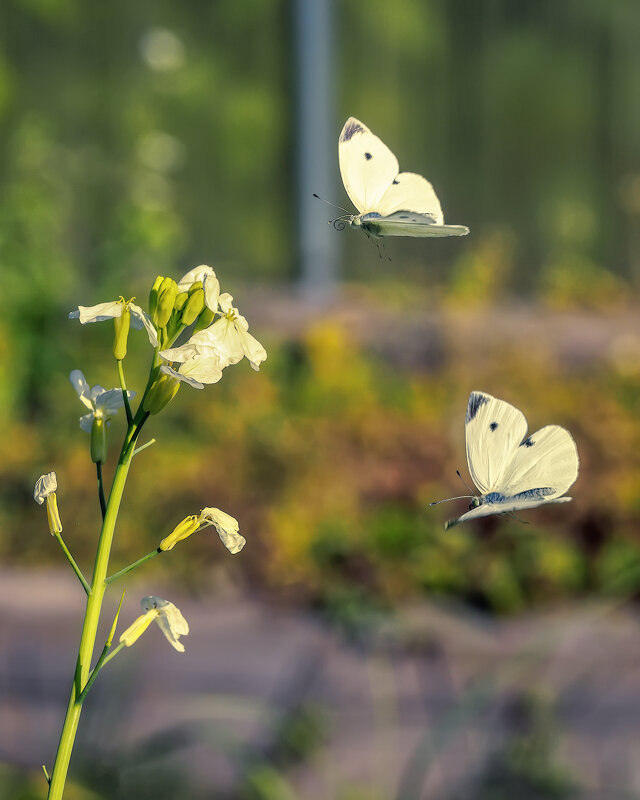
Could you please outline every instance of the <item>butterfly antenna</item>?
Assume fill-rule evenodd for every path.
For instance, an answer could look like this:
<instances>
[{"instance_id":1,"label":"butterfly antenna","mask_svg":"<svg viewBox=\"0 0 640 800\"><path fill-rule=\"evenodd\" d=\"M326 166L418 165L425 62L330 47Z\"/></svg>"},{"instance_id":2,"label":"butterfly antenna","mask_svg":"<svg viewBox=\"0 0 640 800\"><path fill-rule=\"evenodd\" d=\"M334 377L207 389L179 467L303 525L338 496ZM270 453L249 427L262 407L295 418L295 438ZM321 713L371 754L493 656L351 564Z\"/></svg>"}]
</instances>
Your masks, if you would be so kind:
<instances>
[{"instance_id":1,"label":"butterfly antenna","mask_svg":"<svg viewBox=\"0 0 640 800\"><path fill-rule=\"evenodd\" d=\"M430 502L428 506L432 506L458 499L474 499L476 495L470 495L466 496L459 496L448 498L442 500Z\"/></svg>"},{"instance_id":2,"label":"butterfly antenna","mask_svg":"<svg viewBox=\"0 0 640 800\"><path fill-rule=\"evenodd\" d=\"M320 197L317 193L313 193L313 197L328 205L329 205L342 211L346 214L350 216L349 211L338 205L324 199Z\"/></svg>"},{"instance_id":3,"label":"butterfly antenna","mask_svg":"<svg viewBox=\"0 0 640 800\"><path fill-rule=\"evenodd\" d=\"M456 470L456 472L463 484L469 491L474 491L464 479L461 474L459 470Z\"/></svg>"}]
</instances>

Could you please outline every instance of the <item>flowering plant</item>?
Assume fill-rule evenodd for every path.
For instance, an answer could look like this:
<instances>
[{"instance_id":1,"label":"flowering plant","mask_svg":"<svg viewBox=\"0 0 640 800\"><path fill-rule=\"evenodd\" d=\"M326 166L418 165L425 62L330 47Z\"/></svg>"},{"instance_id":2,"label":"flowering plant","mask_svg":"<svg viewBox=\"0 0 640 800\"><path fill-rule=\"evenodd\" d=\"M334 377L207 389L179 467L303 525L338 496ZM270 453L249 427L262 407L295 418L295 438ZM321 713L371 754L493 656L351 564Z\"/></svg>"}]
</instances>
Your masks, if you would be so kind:
<instances>
[{"instance_id":1,"label":"flowering plant","mask_svg":"<svg viewBox=\"0 0 640 800\"><path fill-rule=\"evenodd\" d=\"M86 594L86 609L68 706L51 775L42 766L49 785L48 800L59 800L63 796L70 760L84 702L101 669L123 649L132 646L155 620L174 650L182 653L185 648L179 637L189 634L188 622L172 602L152 595L141 600L143 613L121 634L117 645L113 645L122 603L122 597L101 653L94 662L97 632L106 591L120 578L203 528L214 527L227 550L234 555L246 545L236 519L218 508L208 507L184 519L162 538L156 549L109 575L109 562L118 513L131 464L136 454L156 441L138 444L142 430L149 417L162 411L185 383L198 389L220 380L224 369L246 357L255 370L268 357L264 348L248 331L248 323L232 304L233 297L221 291L213 268L203 265L186 273L178 282L168 277L158 277L151 288L148 314L131 300L119 299L88 307L80 306L68 315L84 324L112 320L114 327L113 353L121 386L107 391L100 386L91 387L80 370L73 370L69 378L87 412L80 419L80 428L90 434L90 455L96 465L98 493L102 519L92 576L87 580L65 543L57 498L58 482L55 471L42 475L35 484L34 500L46 506L50 534L57 539ZM148 380L136 410L131 407L136 394L126 388L123 362L127 353L130 328L145 330L153 352ZM121 409L125 411L127 427L110 490L105 494L102 467L107 458L109 425ZM188 333L187 340L175 346L178 339Z\"/></svg>"}]
</instances>

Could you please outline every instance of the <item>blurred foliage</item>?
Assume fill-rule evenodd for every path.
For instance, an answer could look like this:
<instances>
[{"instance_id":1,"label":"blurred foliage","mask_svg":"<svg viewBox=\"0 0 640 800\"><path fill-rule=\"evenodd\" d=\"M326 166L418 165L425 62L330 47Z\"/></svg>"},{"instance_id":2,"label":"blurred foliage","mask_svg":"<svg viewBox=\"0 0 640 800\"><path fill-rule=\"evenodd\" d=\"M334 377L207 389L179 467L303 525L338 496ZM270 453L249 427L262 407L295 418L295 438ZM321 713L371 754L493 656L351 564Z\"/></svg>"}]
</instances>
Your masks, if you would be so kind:
<instances>
[{"instance_id":1,"label":"blurred foliage","mask_svg":"<svg viewBox=\"0 0 640 800\"><path fill-rule=\"evenodd\" d=\"M222 382L199 392L184 386L162 416L150 419L143 437L159 440L135 458L114 552L114 569L152 549L181 518L211 504L237 515L249 543L241 559L230 558L213 533L201 533L145 566L145 570L163 572L198 593L219 571L251 586L322 608L345 625L417 595L449 597L498 613L509 613L593 592L626 597L640 589L640 459L640 360L612 358L568 367L540 341L530 343L524 353L519 338L503 342L500 359L473 360L473 386L469 382L469 359L459 355L450 330L458 325L456 315L442 320L434 348L441 356L435 368L403 367L364 349L348 326L329 318L311 325L298 337L277 343L253 329L267 345L270 358L256 374L245 363L226 371ZM493 517L444 533L443 521L464 509L464 500L429 509L427 502L460 493L455 468L464 469L463 416L469 389L486 387L524 409L533 430L552 421L568 426L577 440L582 464L578 482L571 490L575 503L525 513L526 526L513 519ZM42 510L31 499L32 478L54 466L58 473L60 509L67 541L81 563L89 563L99 522L92 466L88 459L89 437L76 426L83 409L63 373L49 388L49 404L38 413L37 424L13 424L0 444L3 527L0 556L5 561L60 563L54 540L47 536ZM100 345L110 354L111 324L82 328L70 321L61 336L67 348L69 335L84 349ZM127 372L129 387L141 387L146 337L134 331ZM110 387L117 382L108 362L86 372L89 380ZM104 473L111 476L123 420L113 423L111 459Z\"/></svg>"},{"instance_id":2,"label":"blurred foliage","mask_svg":"<svg viewBox=\"0 0 640 800\"><path fill-rule=\"evenodd\" d=\"M203 396L184 388L166 416L148 427L160 443L138 456L114 554L117 561L135 558L154 545L181 517L210 503L238 515L252 547L232 562L204 534L149 568L171 571L197 592L214 561L242 573L250 584L322 606L345 623L417 593L455 597L501 614L585 592L634 593L639 581L638 338L631 330L617 339L610 357L565 369L552 347L504 345L472 365L452 342L451 328L475 312L490 318L497 304L510 311L514 289L545 309L625 312L632 300L640 262L637 249L640 58L635 46L640 20L634 0L469 3L464 0L385 3L338 0L336 49L341 73L339 108L363 118L402 155L401 162L435 180L448 217L471 225L469 241L393 242L393 267L360 237L345 235L347 274L366 277L373 330L389 310L400 319L425 289L425 259L429 259L428 293L444 306L443 329L420 349L408 324L390 357L375 356L350 329L328 320L289 337L273 324L269 361L258 376L239 366ZM207 4L110 4L108 9L69 0L11 0L2 6L0 66L1 156L0 257L4 294L0 352L9 369L0 385L1 558L26 562L59 558L30 499L33 477L56 467L65 532L83 564L91 557L98 517L84 439L76 425L77 404L65 376L81 366L92 384L115 385L114 369L101 358L110 346L111 330L80 330L62 319L69 309L124 294L144 299L155 274L177 273L202 261L215 263L226 289L252 297L249 285L294 275L293 151L295 111L290 3L248 0L241 15L230 0ZM577 436L583 466L572 507L535 512L526 527L494 518L443 534L443 508L427 510L427 501L459 492L448 478L462 463L462 416L470 381L523 407L534 425L558 420ZM133 348L126 367L131 385L140 387L146 356Z\"/></svg>"},{"instance_id":3,"label":"blurred foliage","mask_svg":"<svg viewBox=\"0 0 640 800\"><path fill-rule=\"evenodd\" d=\"M512 698L510 706L507 710L507 723L511 729L504 745L487 764L474 792L475 800L511 800L515 798L522 800L566 800L583 796L574 778L556 762L557 733L552 711L548 703L533 694L525 694ZM461 799L463 795L454 795Z\"/></svg>"}]
</instances>

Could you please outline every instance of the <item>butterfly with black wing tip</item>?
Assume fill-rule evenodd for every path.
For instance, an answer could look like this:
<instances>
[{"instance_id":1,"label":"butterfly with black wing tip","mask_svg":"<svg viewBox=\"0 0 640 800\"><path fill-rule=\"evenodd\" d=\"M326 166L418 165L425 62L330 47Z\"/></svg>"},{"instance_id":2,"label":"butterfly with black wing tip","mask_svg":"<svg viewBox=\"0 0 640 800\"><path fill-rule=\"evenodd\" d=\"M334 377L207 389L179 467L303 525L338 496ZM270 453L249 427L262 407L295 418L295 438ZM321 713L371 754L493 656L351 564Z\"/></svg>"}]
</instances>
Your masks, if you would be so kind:
<instances>
[{"instance_id":1,"label":"butterfly with black wing tip","mask_svg":"<svg viewBox=\"0 0 640 800\"><path fill-rule=\"evenodd\" d=\"M378 237L393 236L428 237L461 236L469 233L469 228L461 225L445 225L440 203L430 182L418 174L406 172L399 173L398 160L385 144L357 119L351 117L346 121L339 138L339 162L341 174L346 191L358 211L359 215L349 215L344 219L350 226L361 229L370 236Z\"/></svg>"},{"instance_id":2,"label":"butterfly with black wing tip","mask_svg":"<svg viewBox=\"0 0 640 800\"><path fill-rule=\"evenodd\" d=\"M517 408L484 392L474 391L470 394L465 420L466 453L469 471L480 495L470 495L471 503L468 511L459 517L446 523L445 530L465 521L493 514L515 512L551 503L564 503L570 501L570 497L563 496L575 481L578 475L579 459L575 442L567 430L557 425L549 425L528 436L526 418ZM447 501L436 501L433 505Z\"/></svg>"}]
</instances>

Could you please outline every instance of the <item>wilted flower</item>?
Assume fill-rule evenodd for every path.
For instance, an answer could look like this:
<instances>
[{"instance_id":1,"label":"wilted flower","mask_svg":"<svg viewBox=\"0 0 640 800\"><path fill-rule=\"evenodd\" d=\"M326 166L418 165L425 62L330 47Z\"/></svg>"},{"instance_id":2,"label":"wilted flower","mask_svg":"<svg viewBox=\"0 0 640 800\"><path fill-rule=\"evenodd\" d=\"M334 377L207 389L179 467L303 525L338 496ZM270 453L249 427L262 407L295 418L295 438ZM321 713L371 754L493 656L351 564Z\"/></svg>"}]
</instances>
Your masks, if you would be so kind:
<instances>
[{"instance_id":1,"label":"wilted flower","mask_svg":"<svg viewBox=\"0 0 640 800\"><path fill-rule=\"evenodd\" d=\"M143 634L152 622L156 621L161 630L171 645L179 652L184 652L184 645L179 642L179 637L189 633L189 625L177 607L170 602L161 598L149 595L141 600L141 606L144 613L137 618L120 636L119 641L129 647Z\"/></svg>"},{"instance_id":2,"label":"wilted flower","mask_svg":"<svg viewBox=\"0 0 640 800\"><path fill-rule=\"evenodd\" d=\"M180 541L187 538L196 532L210 526L215 527L224 546L233 554L239 553L246 543L246 539L239 533L239 525L236 519L217 508L208 507L203 509L199 515L191 515L182 520L171 533L160 542L159 549L165 551L170 550Z\"/></svg>"},{"instance_id":3,"label":"wilted flower","mask_svg":"<svg viewBox=\"0 0 640 800\"><path fill-rule=\"evenodd\" d=\"M51 535L60 534L62 531L62 527L58 509L56 493L57 489L57 477L54 471L43 475L36 481L34 489L34 500L41 505L46 501L48 522Z\"/></svg>"}]
</instances>

